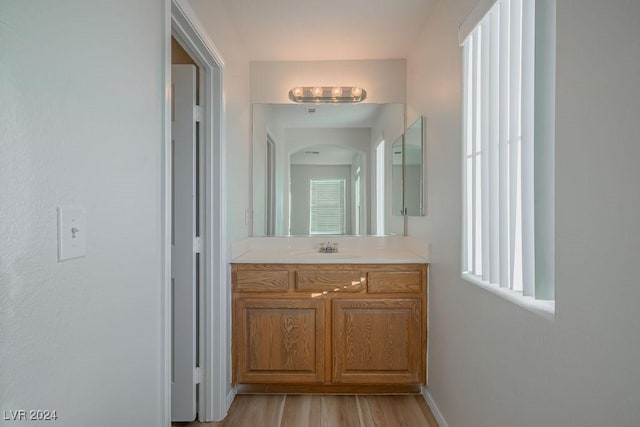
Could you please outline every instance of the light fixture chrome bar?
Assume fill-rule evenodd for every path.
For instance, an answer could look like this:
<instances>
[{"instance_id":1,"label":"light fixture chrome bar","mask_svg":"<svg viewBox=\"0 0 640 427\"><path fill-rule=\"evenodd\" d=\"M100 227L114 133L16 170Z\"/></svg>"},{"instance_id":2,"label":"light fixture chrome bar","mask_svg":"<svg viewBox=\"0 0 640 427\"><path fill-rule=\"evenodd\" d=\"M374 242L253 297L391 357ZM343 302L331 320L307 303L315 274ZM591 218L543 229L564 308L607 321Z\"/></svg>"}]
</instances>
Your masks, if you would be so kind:
<instances>
[{"instance_id":1,"label":"light fixture chrome bar","mask_svg":"<svg viewBox=\"0 0 640 427\"><path fill-rule=\"evenodd\" d=\"M363 101L366 97L366 91L360 87L350 86L315 86L311 87L295 87L289 91L289 98L293 101L299 103L355 103Z\"/></svg>"}]
</instances>

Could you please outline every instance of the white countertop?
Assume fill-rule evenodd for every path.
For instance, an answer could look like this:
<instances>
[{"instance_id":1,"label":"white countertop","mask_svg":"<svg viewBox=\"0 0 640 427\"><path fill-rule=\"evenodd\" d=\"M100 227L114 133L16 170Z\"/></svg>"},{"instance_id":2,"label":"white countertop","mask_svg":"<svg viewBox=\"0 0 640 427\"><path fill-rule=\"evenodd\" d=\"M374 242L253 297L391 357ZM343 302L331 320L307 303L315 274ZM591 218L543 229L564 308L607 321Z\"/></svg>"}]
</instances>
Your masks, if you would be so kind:
<instances>
[{"instance_id":1,"label":"white countertop","mask_svg":"<svg viewBox=\"0 0 640 427\"><path fill-rule=\"evenodd\" d=\"M309 264L331 264L335 263L352 264L416 263L428 263L428 244L409 237L395 236L299 237L254 237L239 242L232 247L232 263L266 263ZM318 253L320 245L327 242L337 242L339 253Z\"/></svg>"}]
</instances>

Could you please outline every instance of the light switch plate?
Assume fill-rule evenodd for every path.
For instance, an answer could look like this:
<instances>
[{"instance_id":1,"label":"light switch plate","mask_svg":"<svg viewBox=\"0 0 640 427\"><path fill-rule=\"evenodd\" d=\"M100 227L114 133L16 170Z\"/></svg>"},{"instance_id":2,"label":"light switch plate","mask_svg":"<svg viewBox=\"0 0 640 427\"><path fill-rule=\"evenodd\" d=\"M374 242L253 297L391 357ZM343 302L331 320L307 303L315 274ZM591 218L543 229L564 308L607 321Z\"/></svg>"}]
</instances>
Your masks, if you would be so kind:
<instances>
[{"instance_id":1,"label":"light switch plate","mask_svg":"<svg viewBox=\"0 0 640 427\"><path fill-rule=\"evenodd\" d=\"M86 256L86 240L87 236L86 213L85 209L81 207L63 206L57 207L58 219L58 262L59 262Z\"/></svg>"}]
</instances>

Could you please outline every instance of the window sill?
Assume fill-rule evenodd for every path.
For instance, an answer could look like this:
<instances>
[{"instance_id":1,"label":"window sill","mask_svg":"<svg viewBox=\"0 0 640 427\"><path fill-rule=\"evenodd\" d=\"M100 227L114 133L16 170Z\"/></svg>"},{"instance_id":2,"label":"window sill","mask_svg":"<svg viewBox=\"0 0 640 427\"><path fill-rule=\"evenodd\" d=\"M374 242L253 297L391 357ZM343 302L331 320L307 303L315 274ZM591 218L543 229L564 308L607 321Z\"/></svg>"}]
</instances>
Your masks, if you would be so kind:
<instances>
[{"instance_id":1,"label":"window sill","mask_svg":"<svg viewBox=\"0 0 640 427\"><path fill-rule=\"evenodd\" d=\"M517 305L531 312L547 319L554 320L555 318L555 301L537 300L532 297L524 296L519 292L513 291L499 287L499 286L480 279L478 277L468 273L463 273L461 277L466 281L475 285L501 298Z\"/></svg>"}]
</instances>

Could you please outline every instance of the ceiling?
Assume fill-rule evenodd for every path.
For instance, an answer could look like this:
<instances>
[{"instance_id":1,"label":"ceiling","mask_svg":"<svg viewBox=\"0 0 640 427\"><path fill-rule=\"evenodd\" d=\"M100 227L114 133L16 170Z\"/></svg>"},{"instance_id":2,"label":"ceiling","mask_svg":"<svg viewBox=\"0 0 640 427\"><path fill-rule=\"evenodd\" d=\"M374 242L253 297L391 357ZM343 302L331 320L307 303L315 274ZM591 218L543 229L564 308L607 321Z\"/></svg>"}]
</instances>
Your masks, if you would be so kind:
<instances>
[{"instance_id":1,"label":"ceiling","mask_svg":"<svg viewBox=\"0 0 640 427\"><path fill-rule=\"evenodd\" d=\"M230 18L248 52L250 59L254 61L277 61L385 59L406 59L409 48L420 32L434 0L325 0L321 1L299 0L221 0L230 14Z\"/></svg>"}]
</instances>

